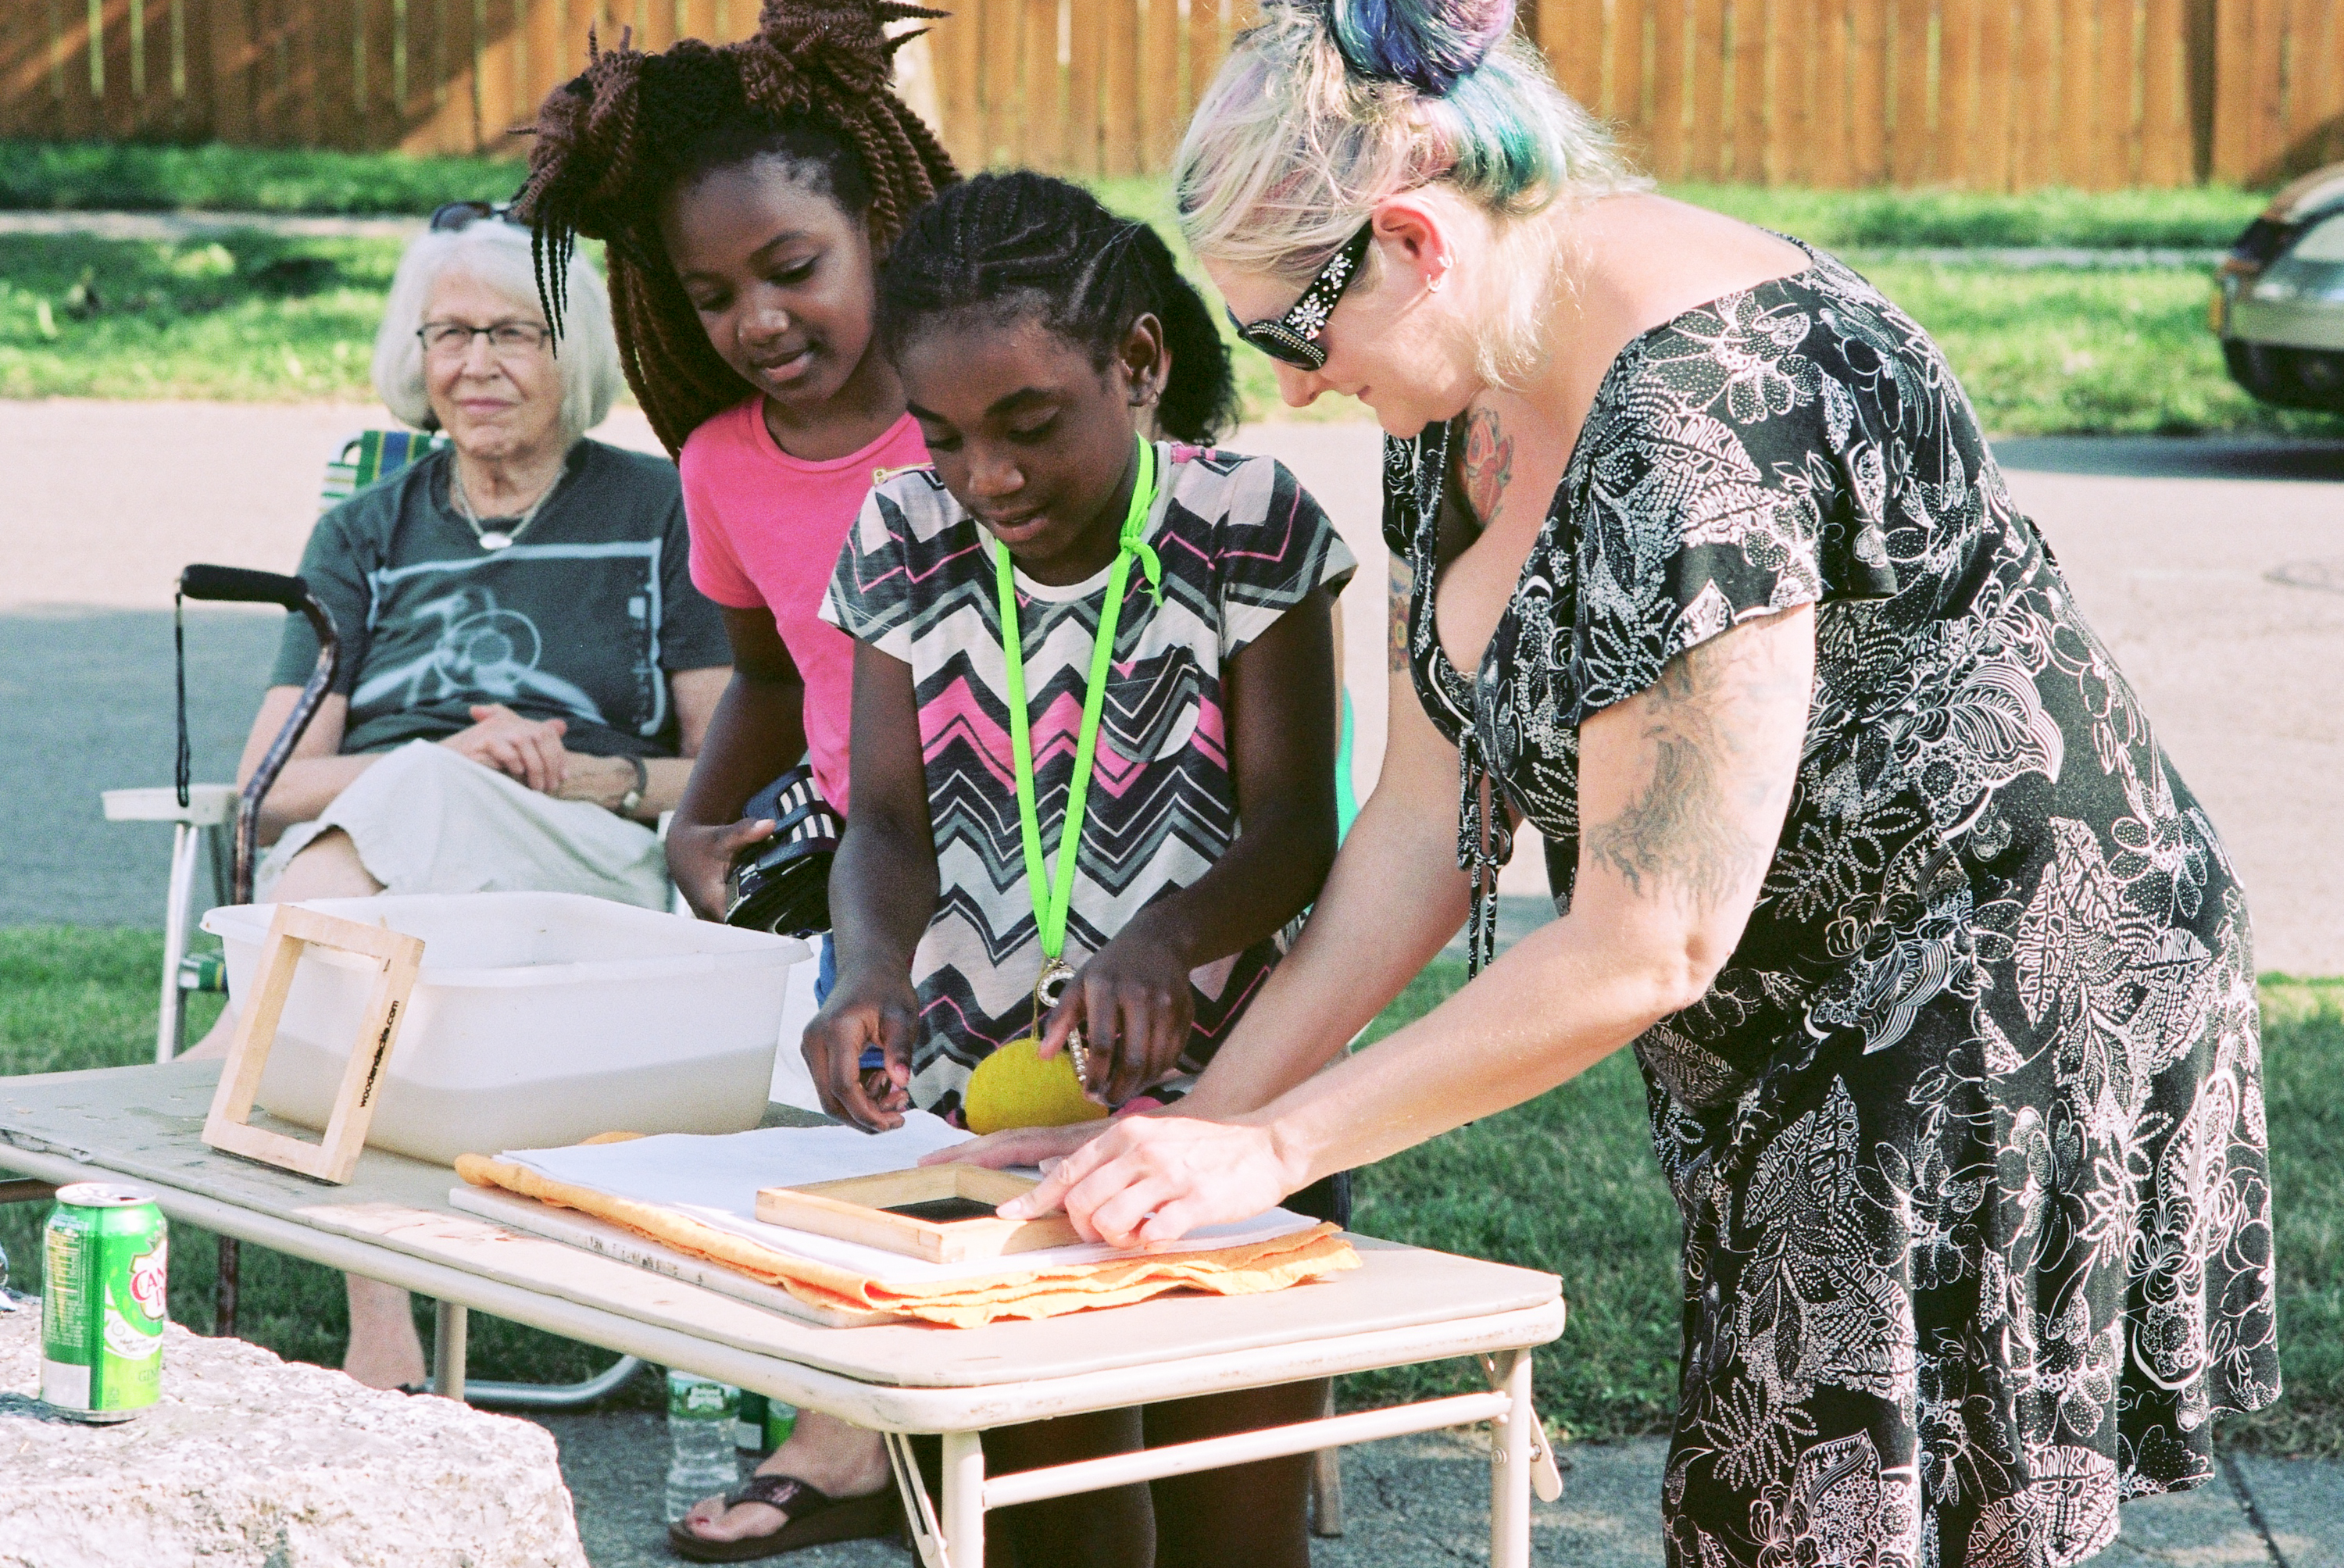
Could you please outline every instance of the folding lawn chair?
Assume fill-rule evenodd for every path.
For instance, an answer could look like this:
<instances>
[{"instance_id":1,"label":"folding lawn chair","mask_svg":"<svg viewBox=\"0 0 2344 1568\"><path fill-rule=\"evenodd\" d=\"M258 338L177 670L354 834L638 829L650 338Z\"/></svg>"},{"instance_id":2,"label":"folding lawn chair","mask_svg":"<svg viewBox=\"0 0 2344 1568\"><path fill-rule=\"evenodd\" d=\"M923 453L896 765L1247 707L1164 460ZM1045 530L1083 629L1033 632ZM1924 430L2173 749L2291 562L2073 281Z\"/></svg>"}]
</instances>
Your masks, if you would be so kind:
<instances>
[{"instance_id":1,"label":"folding lawn chair","mask_svg":"<svg viewBox=\"0 0 2344 1568\"><path fill-rule=\"evenodd\" d=\"M165 922L166 938L156 1049L157 1062L168 1061L185 1047L186 1001L193 993L225 993L225 969L217 952L188 954L187 944L197 915L197 885L200 865L208 863L213 897L226 896L230 885L230 836L236 819L238 792L233 784L191 784L185 805L173 787L103 791L102 801L106 821L171 822L175 827ZM445 439L427 432L365 430L344 440L326 467L320 494L319 515L444 443Z\"/></svg>"},{"instance_id":2,"label":"folding lawn chair","mask_svg":"<svg viewBox=\"0 0 2344 1568\"><path fill-rule=\"evenodd\" d=\"M106 791L102 798L107 821L172 821L176 830L166 914L166 946L156 1060L167 1062L184 1047L186 1000L191 992L226 992L225 966L217 954L188 955L187 936L196 916L195 885L199 850L209 858L215 896L225 893L232 903L250 902L258 857L258 809L330 686L340 652L330 615L298 577L198 564L181 574L181 596L198 600L277 603L309 618L321 643L318 661L292 713L247 785L194 784L187 779L184 749L179 783L170 788ZM321 491L320 514L430 451L443 438L399 430L367 430L346 440L328 466ZM628 1355L595 1377L568 1386L468 1380L465 1395L471 1401L537 1408L569 1408L591 1403L621 1386L642 1364ZM234 1333L240 1270L239 1243L220 1238L214 1332Z\"/></svg>"}]
</instances>

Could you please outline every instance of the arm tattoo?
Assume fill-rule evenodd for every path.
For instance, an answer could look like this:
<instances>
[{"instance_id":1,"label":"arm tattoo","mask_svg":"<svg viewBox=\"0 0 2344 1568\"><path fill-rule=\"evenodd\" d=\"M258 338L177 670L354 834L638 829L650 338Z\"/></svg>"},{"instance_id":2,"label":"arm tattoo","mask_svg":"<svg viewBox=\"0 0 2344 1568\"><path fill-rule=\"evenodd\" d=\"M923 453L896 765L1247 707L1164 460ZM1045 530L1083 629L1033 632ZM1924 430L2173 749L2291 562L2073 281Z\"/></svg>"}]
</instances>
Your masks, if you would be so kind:
<instances>
[{"instance_id":1,"label":"arm tattoo","mask_svg":"<svg viewBox=\"0 0 2344 1568\"><path fill-rule=\"evenodd\" d=\"M1413 571L1407 558L1396 553L1389 556L1389 575L1388 632L1388 662L1390 673L1405 673L1409 670L1409 621L1413 583Z\"/></svg>"},{"instance_id":2,"label":"arm tattoo","mask_svg":"<svg viewBox=\"0 0 2344 1568\"><path fill-rule=\"evenodd\" d=\"M1723 907L1753 872L1763 872L1772 849L1748 834L1735 806L1763 807L1773 785L1728 777L1737 757L1760 748L1753 711L1765 707L1751 699L1783 677L1772 660L1741 657L1740 640L1732 632L1670 660L1652 686L1632 699L1652 769L1642 791L1612 819L1587 826L1583 840L1590 862L1609 865L1638 895L1672 894L1701 913Z\"/></svg>"},{"instance_id":3,"label":"arm tattoo","mask_svg":"<svg viewBox=\"0 0 2344 1568\"><path fill-rule=\"evenodd\" d=\"M1491 524L1510 478L1514 437L1503 431L1495 410L1481 410L1470 414L1462 460L1462 471L1466 497L1479 524L1485 529Z\"/></svg>"}]
</instances>

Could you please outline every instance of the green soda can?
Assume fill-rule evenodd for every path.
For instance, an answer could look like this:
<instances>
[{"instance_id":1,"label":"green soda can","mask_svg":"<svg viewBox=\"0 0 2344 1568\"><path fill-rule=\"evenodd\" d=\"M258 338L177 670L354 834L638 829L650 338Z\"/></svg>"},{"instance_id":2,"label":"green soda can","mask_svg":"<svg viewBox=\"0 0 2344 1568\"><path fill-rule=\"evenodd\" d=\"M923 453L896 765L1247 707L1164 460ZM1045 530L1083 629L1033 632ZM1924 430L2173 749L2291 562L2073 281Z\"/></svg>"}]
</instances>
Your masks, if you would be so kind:
<instances>
[{"instance_id":1,"label":"green soda can","mask_svg":"<svg viewBox=\"0 0 2344 1568\"><path fill-rule=\"evenodd\" d=\"M743 1389L740 1395L733 1421L733 1439L736 1449L745 1452L761 1454L766 1452L764 1439L768 1402L765 1395Z\"/></svg>"},{"instance_id":2,"label":"green soda can","mask_svg":"<svg viewBox=\"0 0 2344 1568\"><path fill-rule=\"evenodd\" d=\"M45 1229L40 1398L62 1413L88 1421L125 1421L158 1399L162 1340L167 1316L167 1227L150 1192L131 1187L89 1181L61 1188Z\"/></svg>"},{"instance_id":3,"label":"green soda can","mask_svg":"<svg viewBox=\"0 0 2344 1568\"><path fill-rule=\"evenodd\" d=\"M798 1413L796 1408L779 1400L768 1398L764 1421L764 1450L769 1452L779 1448L788 1441L793 1431Z\"/></svg>"}]
</instances>

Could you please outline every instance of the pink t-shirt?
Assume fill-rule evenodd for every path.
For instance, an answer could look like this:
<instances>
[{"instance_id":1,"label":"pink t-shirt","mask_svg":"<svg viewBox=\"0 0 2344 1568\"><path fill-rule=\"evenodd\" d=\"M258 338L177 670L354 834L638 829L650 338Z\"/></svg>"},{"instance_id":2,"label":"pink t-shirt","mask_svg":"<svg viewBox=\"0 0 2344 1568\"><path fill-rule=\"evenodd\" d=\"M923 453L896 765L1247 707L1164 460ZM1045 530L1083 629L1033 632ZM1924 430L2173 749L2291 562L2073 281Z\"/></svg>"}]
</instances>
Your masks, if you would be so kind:
<instances>
[{"instance_id":1,"label":"pink t-shirt","mask_svg":"<svg viewBox=\"0 0 2344 1568\"><path fill-rule=\"evenodd\" d=\"M844 812L847 805L854 642L818 615L846 538L877 476L929 462L916 422L907 413L868 447L844 457L819 462L798 460L781 450L764 423L761 398L753 398L707 420L688 438L679 462L691 543L691 576L696 587L717 603L737 609L768 608L805 685L804 723L815 782L826 800Z\"/></svg>"}]
</instances>

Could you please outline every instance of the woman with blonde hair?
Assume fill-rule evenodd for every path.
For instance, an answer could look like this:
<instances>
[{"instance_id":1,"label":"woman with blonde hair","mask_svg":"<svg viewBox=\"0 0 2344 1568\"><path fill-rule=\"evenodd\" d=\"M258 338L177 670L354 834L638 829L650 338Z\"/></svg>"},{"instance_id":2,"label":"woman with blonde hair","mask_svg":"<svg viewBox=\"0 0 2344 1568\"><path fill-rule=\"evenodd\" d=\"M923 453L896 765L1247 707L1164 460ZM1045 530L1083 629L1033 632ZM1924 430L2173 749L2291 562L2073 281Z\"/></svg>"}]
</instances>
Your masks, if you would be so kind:
<instances>
[{"instance_id":1,"label":"woman with blonde hair","mask_svg":"<svg viewBox=\"0 0 2344 1568\"><path fill-rule=\"evenodd\" d=\"M1178 203L1189 242L1294 405L1334 390L1368 403L1386 430L1386 520L1399 621L1387 759L1305 932L1187 1100L1166 1115L995 1138L965 1152L995 1163L1066 1157L1018 1210L1064 1206L1086 1235L1131 1244L1254 1213L1327 1172L1359 1166L1541 1093L1630 1045L1646 1077L1656 1148L1684 1218L1682 1376L1662 1505L1671 1563L2067 1565L2109 1544L2120 1500L2211 1478L2210 1418L2276 1398L2271 1240L2253 966L2247 908L2218 839L1999 474L1958 383L1927 335L1855 273L1807 247L1649 193L1511 29L1505 0L1273 0L1206 95L1179 156ZM1541 829L1560 918L1490 963L1495 875L1521 817ZM1470 915L1475 977L1450 1000L1369 1051L1337 1058Z\"/></svg>"}]
</instances>

